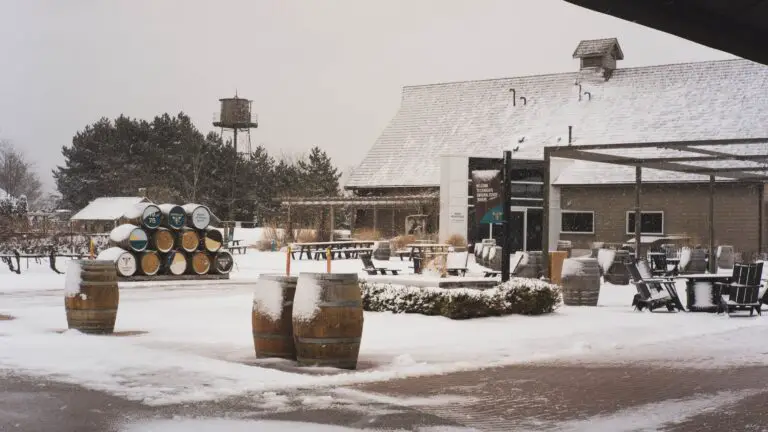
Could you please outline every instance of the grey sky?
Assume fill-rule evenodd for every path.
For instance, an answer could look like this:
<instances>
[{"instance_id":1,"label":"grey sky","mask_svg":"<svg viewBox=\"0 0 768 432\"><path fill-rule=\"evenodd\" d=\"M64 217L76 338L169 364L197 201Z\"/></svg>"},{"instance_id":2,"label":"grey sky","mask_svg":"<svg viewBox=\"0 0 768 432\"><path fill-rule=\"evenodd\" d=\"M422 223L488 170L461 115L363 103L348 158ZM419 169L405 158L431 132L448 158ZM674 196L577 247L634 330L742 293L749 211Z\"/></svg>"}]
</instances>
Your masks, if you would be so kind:
<instances>
[{"instance_id":1,"label":"grey sky","mask_svg":"<svg viewBox=\"0 0 768 432\"><path fill-rule=\"evenodd\" d=\"M44 185L53 187L50 170L63 161L59 148L70 143L74 133L103 116L113 118L120 114L148 119L161 112L187 112L202 132L214 129L211 124L220 97L241 96L251 98L261 126L252 133L252 144L263 144L272 152L302 152L317 144L326 150L343 169L358 163L397 110L402 85L568 71L578 67L570 55L580 39L618 37L626 57L620 67L728 58L732 56L681 39L579 8L559 0L216 0L0 0L0 138L11 140L37 162Z\"/></svg>"}]
</instances>

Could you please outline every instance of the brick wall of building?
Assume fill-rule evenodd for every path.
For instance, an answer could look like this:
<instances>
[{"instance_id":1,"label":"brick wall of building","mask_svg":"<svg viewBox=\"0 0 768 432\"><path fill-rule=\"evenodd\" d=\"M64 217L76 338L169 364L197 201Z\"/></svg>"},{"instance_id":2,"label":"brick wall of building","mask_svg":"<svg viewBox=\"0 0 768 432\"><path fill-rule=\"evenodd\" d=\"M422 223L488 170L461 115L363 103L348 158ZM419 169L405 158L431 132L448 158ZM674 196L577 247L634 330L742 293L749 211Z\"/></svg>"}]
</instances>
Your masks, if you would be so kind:
<instances>
[{"instance_id":1,"label":"brick wall of building","mask_svg":"<svg viewBox=\"0 0 768 432\"><path fill-rule=\"evenodd\" d=\"M595 234L561 234L560 239L573 241L575 248L588 248L593 241L624 242L633 236L626 234L626 212L634 209L635 194L633 185L610 185L606 186L572 186L562 187L561 208L565 210L594 211ZM641 191L641 206L644 211L664 211L664 234L686 234L691 237L693 242L707 246L709 242L708 213L709 203L709 184L682 184L678 185L643 185ZM762 191L762 186L741 184L717 184L715 194L715 243L731 245L749 256L758 251L758 219L759 195ZM764 229L763 244L766 245L767 224L763 222Z\"/></svg>"}]
</instances>

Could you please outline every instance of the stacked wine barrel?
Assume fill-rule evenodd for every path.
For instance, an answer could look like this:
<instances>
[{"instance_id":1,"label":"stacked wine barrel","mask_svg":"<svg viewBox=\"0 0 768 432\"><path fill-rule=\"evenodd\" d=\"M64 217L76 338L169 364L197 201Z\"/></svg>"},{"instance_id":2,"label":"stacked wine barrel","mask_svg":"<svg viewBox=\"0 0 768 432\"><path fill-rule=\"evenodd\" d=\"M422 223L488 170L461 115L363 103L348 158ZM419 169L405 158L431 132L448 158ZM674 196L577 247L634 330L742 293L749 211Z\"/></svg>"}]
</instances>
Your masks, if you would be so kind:
<instances>
[{"instance_id":1,"label":"stacked wine barrel","mask_svg":"<svg viewBox=\"0 0 768 432\"><path fill-rule=\"evenodd\" d=\"M211 226L212 214L206 206L195 204L184 205L140 203L127 212L122 219L123 223L110 232L110 247L99 254L96 259L114 261L118 277L126 279L136 276L166 278L186 278L211 274L226 276L233 268L233 256L223 248L223 232Z\"/></svg>"}]
</instances>

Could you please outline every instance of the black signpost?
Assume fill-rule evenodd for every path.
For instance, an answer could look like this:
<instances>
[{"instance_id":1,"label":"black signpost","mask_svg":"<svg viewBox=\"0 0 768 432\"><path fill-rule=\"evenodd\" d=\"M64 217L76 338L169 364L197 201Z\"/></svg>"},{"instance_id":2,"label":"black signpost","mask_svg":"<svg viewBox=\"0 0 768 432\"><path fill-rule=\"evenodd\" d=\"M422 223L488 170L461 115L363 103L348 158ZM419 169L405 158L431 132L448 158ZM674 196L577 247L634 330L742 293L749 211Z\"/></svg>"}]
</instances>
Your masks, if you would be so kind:
<instances>
[{"instance_id":1,"label":"black signpost","mask_svg":"<svg viewBox=\"0 0 768 432\"><path fill-rule=\"evenodd\" d=\"M510 279L511 228L510 219L511 218L510 181L509 175L512 158L512 151L505 151L504 156L502 172L502 196L503 218L502 225L503 229L502 244L501 271L501 277L503 283Z\"/></svg>"}]
</instances>

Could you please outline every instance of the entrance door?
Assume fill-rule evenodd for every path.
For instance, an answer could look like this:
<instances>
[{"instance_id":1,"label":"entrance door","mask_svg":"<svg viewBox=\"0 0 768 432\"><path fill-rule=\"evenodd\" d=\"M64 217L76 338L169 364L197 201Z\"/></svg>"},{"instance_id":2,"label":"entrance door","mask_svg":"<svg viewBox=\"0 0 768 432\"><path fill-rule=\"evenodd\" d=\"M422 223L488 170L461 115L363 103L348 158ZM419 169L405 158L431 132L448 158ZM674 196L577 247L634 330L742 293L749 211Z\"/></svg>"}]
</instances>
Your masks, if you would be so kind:
<instances>
[{"instance_id":1,"label":"entrance door","mask_svg":"<svg viewBox=\"0 0 768 432\"><path fill-rule=\"evenodd\" d=\"M543 209L532 208L528 208L526 214L526 251L542 251L543 235Z\"/></svg>"},{"instance_id":2,"label":"entrance door","mask_svg":"<svg viewBox=\"0 0 768 432\"><path fill-rule=\"evenodd\" d=\"M525 247L526 238L525 234L526 230L526 213L525 209L520 210L516 209L513 209L510 214L510 220L509 218L511 237L510 245L512 253L526 250Z\"/></svg>"}]
</instances>

